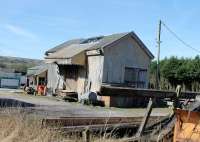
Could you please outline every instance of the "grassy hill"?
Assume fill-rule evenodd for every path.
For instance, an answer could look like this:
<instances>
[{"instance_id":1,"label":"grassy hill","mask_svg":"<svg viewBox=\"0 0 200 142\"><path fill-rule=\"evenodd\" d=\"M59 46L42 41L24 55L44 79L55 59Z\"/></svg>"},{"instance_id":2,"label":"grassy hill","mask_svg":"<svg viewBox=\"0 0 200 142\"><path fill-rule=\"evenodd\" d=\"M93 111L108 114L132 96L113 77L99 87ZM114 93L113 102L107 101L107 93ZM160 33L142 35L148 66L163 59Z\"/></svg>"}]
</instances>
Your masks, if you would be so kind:
<instances>
[{"instance_id":1,"label":"grassy hill","mask_svg":"<svg viewBox=\"0 0 200 142\"><path fill-rule=\"evenodd\" d=\"M45 63L41 60L33 59L24 58L14 57L4 56L0 56L0 69L4 69L5 71L5 69L12 70L15 72L19 72L26 73L27 69L28 68L38 65Z\"/></svg>"}]
</instances>

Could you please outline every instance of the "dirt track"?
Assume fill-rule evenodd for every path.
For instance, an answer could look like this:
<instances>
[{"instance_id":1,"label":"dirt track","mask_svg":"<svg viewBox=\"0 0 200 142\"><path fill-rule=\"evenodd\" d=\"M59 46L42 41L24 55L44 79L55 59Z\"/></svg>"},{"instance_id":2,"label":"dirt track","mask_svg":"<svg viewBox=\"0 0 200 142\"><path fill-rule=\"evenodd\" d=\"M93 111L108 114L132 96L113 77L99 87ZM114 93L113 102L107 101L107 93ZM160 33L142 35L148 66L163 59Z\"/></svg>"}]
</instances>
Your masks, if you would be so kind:
<instances>
[{"instance_id":1,"label":"dirt track","mask_svg":"<svg viewBox=\"0 0 200 142\"><path fill-rule=\"evenodd\" d=\"M77 103L70 103L59 100L54 97L40 96L32 96L23 94L20 90L0 89L0 99L9 99L21 101L35 105L34 107L26 107L22 109L31 114L31 113L42 116L53 117L64 117L77 116L98 117L102 117L100 116L107 117L111 116L116 117L114 116L123 117L140 117L144 115L145 111L145 109L131 109L111 108L97 107L91 106L87 106ZM167 108L155 108L154 110L153 108L152 116L165 116L170 114L171 110Z\"/></svg>"}]
</instances>

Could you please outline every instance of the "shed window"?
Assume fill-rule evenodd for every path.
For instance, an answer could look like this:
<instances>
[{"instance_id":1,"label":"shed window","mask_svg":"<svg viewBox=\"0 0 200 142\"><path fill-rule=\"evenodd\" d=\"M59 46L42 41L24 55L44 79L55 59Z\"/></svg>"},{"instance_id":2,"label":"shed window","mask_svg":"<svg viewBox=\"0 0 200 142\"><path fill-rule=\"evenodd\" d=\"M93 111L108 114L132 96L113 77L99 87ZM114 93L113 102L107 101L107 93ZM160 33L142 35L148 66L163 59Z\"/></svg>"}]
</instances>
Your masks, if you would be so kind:
<instances>
[{"instance_id":1,"label":"shed window","mask_svg":"<svg viewBox=\"0 0 200 142\"><path fill-rule=\"evenodd\" d=\"M137 80L137 69L133 68L127 68L126 66L125 71L125 82L129 83L130 82L136 82Z\"/></svg>"},{"instance_id":2,"label":"shed window","mask_svg":"<svg viewBox=\"0 0 200 142\"><path fill-rule=\"evenodd\" d=\"M147 71L146 69L136 68L125 67L124 81L126 85L127 84L129 86L141 88L144 88L145 86L147 75Z\"/></svg>"}]
</instances>

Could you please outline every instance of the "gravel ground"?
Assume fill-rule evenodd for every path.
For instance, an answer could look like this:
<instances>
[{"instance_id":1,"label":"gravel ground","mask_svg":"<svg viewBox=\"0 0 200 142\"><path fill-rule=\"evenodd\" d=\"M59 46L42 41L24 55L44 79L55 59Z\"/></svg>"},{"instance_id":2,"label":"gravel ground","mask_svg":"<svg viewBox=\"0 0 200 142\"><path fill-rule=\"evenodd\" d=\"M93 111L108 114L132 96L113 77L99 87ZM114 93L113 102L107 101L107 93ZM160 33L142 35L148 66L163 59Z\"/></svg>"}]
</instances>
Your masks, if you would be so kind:
<instances>
[{"instance_id":1,"label":"gravel ground","mask_svg":"<svg viewBox=\"0 0 200 142\"><path fill-rule=\"evenodd\" d=\"M139 117L144 116L146 109L131 108L127 109L121 108L113 108L99 107L89 106L83 105L79 103L71 103L62 101L54 97L41 96L37 96L25 95L22 90L10 89L1 89L0 87L0 99L12 99L25 102L30 103L35 105L35 107L28 107L20 109L27 112L25 113L36 114L41 116L50 117L61 117L80 116L85 117L83 116L92 117L103 117L110 116L115 117L113 116L126 117ZM168 115L173 111L167 108L154 108L151 115L154 116L166 116ZM15 109L17 108L13 108L11 109Z\"/></svg>"}]
</instances>

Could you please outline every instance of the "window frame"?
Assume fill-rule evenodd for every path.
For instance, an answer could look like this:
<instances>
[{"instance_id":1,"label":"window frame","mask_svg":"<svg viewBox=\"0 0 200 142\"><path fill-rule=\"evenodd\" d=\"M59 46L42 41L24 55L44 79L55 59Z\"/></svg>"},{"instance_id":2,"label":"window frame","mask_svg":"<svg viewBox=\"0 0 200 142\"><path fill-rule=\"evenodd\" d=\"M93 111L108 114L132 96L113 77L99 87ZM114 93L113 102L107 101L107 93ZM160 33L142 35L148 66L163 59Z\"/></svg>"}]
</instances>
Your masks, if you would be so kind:
<instances>
[{"instance_id":1,"label":"window frame","mask_svg":"<svg viewBox=\"0 0 200 142\"><path fill-rule=\"evenodd\" d=\"M140 68L136 67L125 66L124 69L124 81L123 79L124 83L124 84L128 85L126 86L137 87L135 88L142 86L142 88L145 88L146 84L146 81L148 80L141 81L139 80L139 76L140 72L145 72L147 77L148 71L148 70L144 68ZM130 81L125 79L127 78L126 75L126 69L131 69L129 70L133 69L131 70L136 70L134 74L136 74L135 81Z\"/></svg>"}]
</instances>

